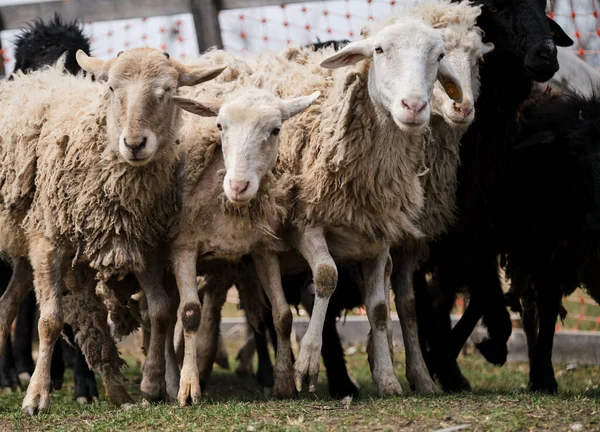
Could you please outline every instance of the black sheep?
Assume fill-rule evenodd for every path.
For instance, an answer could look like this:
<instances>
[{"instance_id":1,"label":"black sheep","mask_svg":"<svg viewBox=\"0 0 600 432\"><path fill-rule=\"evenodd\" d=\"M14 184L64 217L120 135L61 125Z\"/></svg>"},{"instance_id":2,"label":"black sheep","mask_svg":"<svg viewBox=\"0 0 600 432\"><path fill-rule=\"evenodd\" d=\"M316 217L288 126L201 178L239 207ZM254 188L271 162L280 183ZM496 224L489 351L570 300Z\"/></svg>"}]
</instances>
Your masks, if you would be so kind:
<instances>
[{"instance_id":1,"label":"black sheep","mask_svg":"<svg viewBox=\"0 0 600 432\"><path fill-rule=\"evenodd\" d=\"M80 49L90 55L90 41L77 21L65 23L57 13L52 21L46 23L39 19L33 22L15 38L15 65L14 72L28 73L53 64L65 53L65 71L75 75L81 71L75 57L76 52ZM14 388L20 385L18 374L32 375L34 366L31 354L34 320L36 312L35 292L31 291L21 303L15 329L15 338L13 347L9 338L0 366L0 387ZM65 365L65 360L74 370L75 389L74 399L88 402L98 397L98 393L94 374L89 368L81 351L74 341L73 332L70 326L66 325L64 331L75 351L63 341L58 341L53 353L51 372L53 388L58 389L62 387ZM0 266L0 292L4 292L12 275L11 266L3 262Z\"/></svg>"},{"instance_id":2,"label":"black sheep","mask_svg":"<svg viewBox=\"0 0 600 432\"><path fill-rule=\"evenodd\" d=\"M75 57L77 50L81 49L90 55L90 42L77 21L71 22L64 22L56 13L54 19L46 23L40 19L35 20L15 38L15 62L14 71L28 72L38 70L45 66L54 64L66 51L65 70L75 76L81 69L78 64Z\"/></svg>"},{"instance_id":3,"label":"black sheep","mask_svg":"<svg viewBox=\"0 0 600 432\"><path fill-rule=\"evenodd\" d=\"M510 317L503 303L503 294L498 276L497 254L502 252L504 246L498 219L504 204L500 198L500 191L506 176L510 175L506 168L509 143L516 139L517 113L520 105L530 94L534 81L547 81L558 69L556 45L569 47L573 42L560 27L545 15L546 0L479 0L474 2L483 6L478 24L485 33L484 42L493 42L496 48L486 59L480 70L481 78L481 93L476 105L476 118L461 143L457 198L458 220L455 226L444 236L431 244L431 256L424 270L415 275L417 314L424 354L431 370L446 391L470 389L469 383L462 375L456 361L456 357L481 316L488 329L489 337L478 348L486 358L496 364L504 364L507 353L506 344L512 329ZM456 295L465 288L470 298L468 307L458 324L451 330L449 315ZM423 276L428 269L433 272L433 283L426 283Z\"/></svg>"},{"instance_id":4,"label":"black sheep","mask_svg":"<svg viewBox=\"0 0 600 432\"><path fill-rule=\"evenodd\" d=\"M579 285L583 286L596 302L600 302L600 190L600 95L585 97L575 94L558 95L549 90L539 92L526 103L520 116L520 136L508 159L510 173L505 192L506 215L504 229L507 241L508 265L514 292L524 300L524 327L528 335L530 366L530 389L554 393L558 390L551 362L553 339L557 317L560 313L562 295L570 295Z\"/></svg>"}]
</instances>

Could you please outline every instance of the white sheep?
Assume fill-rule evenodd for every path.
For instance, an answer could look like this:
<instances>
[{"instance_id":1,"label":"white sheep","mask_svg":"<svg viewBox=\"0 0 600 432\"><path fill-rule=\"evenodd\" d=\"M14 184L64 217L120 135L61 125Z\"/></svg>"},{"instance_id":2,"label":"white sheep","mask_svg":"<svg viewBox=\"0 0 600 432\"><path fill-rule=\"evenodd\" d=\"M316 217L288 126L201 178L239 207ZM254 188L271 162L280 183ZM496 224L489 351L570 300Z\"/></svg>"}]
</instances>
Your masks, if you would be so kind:
<instances>
[{"instance_id":1,"label":"white sheep","mask_svg":"<svg viewBox=\"0 0 600 432\"><path fill-rule=\"evenodd\" d=\"M106 281L133 273L146 296L152 329L147 359L144 366L141 390L150 399L165 398L165 341L168 322L168 299L162 284L164 263L158 248L165 242L169 225L176 212L175 179L177 160L176 143L181 114L172 99L178 87L197 84L216 77L224 68L189 67L169 58L167 54L146 47L127 51L108 61L90 57L81 51L77 52L77 61L84 70L108 84L100 86L88 78L67 76L54 69L16 77L3 85L0 99L6 110L0 119L1 131L0 198L3 205L0 214L0 248L16 261L13 280L1 302L0 339L4 342L22 296L30 267L18 264L28 258L31 263L40 309L40 355L23 404L23 410L30 415L49 407L50 376L49 372L52 349L63 325L62 295L71 263L91 267L99 279Z\"/></svg>"},{"instance_id":2,"label":"white sheep","mask_svg":"<svg viewBox=\"0 0 600 432\"><path fill-rule=\"evenodd\" d=\"M584 96L600 95L600 73L589 64L584 61L569 48L557 47L558 53L559 70L554 75L547 83L562 90L568 90L575 91Z\"/></svg>"},{"instance_id":3,"label":"white sheep","mask_svg":"<svg viewBox=\"0 0 600 432\"><path fill-rule=\"evenodd\" d=\"M241 282L235 277L241 273L229 265L227 273L218 265L227 262L236 263L245 255L252 254L258 278L273 307L273 315L277 331L278 347L274 394L280 396L291 396L294 391L290 345L292 316L282 290L277 255L284 247L278 233L287 216L290 180L276 177L273 171L278 152L279 135L285 121L302 112L314 102L319 93L283 100L266 91L253 88L243 88L229 94L224 101L198 101L176 97L176 103L184 109L201 116L217 116L216 122L212 119L187 118L181 134L183 169L181 177L181 210L171 249L173 268L180 294L179 318L184 332L184 357L178 398L181 405L198 402L201 393L197 354L197 337L200 324L200 305L196 280L197 273L212 276L220 276L220 285L205 288L205 301L212 305L212 296L216 290L222 294L233 283ZM227 94L238 82L227 85L202 86L201 93L209 95ZM213 323L211 311L207 311L208 315L202 314L202 328L218 326L219 316ZM220 309L224 296L221 301L215 299L214 304ZM205 363L212 365L212 358Z\"/></svg>"},{"instance_id":4,"label":"white sheep","mask_svg":"<svg viewBox=\"0 0 600 432\"><path fill-rule=\"evenodd\" d=\"M426 237L406 242L392 250L393 266L393 284L396 306L401 325L406 353L406 376L418 393L427 393L438 390L432 380L422 357L418 339L412 280L413 273L419 267L420 261L428 257L428 241L443 233L455 220L455 201L460 140L475 117L474 106L480 92L479 65L484 55L494 50L494 44L482 42L482 31L475 25L481 7L474 7L467 3L453 3L445 1L417 5L411 11L424 19L442 33L447 53L446 57L462 83L463 99L460 104L450 99L440 86L435 87L432 102L431 133L427 137L427 143L424 165L426 169L422 176L425 204L418 225Z\"/></svg>"}]
</instances>

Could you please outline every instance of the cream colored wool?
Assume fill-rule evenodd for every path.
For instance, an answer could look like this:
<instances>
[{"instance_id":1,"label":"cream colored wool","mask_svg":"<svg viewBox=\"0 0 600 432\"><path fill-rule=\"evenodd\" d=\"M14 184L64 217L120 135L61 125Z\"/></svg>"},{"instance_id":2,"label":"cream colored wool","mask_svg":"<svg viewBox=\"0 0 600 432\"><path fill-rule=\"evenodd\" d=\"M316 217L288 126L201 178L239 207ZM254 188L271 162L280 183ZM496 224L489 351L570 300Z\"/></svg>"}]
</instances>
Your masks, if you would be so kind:
<instances>
[{"instance_id":1,"label":"cream colored wool","mask_svg":"<svg viewBox=\"0 0 600 432\"><path fill-rule=\"evenodd\" d=\"M239 67L229 64L233 75L244 84L251 84L270 91L282 98L291 98L319 90L323 95L303 113L287 121L282 129L277 171L297 175L298 196L294 220L300 226L325 221L331 225L351 227L371 241L397 242L408 234L415 236L422 235L415 224L423 204L422 188L416 174L422 168L425 138L408 136L398 130L370 100L366 85L370 61L364 61L356 66L333 71L319 67L320 62L331 54L332 50L314 52L289 49L280 54L267 53L237 60ZM226 75L194 89L204 95L221 97L220 91L211 92L212 86L227 79ZM214 51L203 59L216 65L225 60ZM390 146L382 144L390 141L403 142L402 146Z\"/></svg>"},{"instance_id":2,"label":"cream colored wool","mask_svg":"<svg viewBox=\"0 0 600 432\"><path fill-rule=\"evenodd\" d=\"M3 158L0 168L0 191L4 204L0 225L0 244L11 255L26 256L24 233L40 230L55 242L68 245L74 250L79 261L87 262L104 278L144 269L144 255L162 240L176 210L174 181L177 158L174 145L164 145L153 161L142 167L132 167L107 146L106 113L108 102L108 90L86 78L63 75L58 67L25 75L17 74L14 80L3 83L0 99L10 116L0 118L0 126L4 132L0 138L0 146ZM31 107L26 116L20 111L23 106ZM174 130L166 139L175 141ZM31 203L30 213L24 216Z\"/></svg>"}]
</instances>

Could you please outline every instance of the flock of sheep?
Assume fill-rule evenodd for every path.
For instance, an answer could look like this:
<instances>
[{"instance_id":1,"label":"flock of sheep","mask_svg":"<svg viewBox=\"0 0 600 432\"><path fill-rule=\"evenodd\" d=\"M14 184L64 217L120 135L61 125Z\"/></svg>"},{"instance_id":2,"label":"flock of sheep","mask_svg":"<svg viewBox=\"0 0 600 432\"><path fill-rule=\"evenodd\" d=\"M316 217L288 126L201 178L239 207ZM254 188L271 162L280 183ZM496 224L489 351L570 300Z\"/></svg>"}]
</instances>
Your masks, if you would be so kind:
<instances>
[{"instance_id":1,"label":"flock of sheep","mask_svg":"<svg viewBox=\"0 0 600 432\"><path fill-rule=\"evenodd\" d=\"M109 401L121 405L132 402L124 384L121 360L106 320L111 317L116 338L143 327L145 357L140 388L145 399L198 403L217 356L221 307L227 290L235 284L255 337L265 391L277 397L292 397L305 386L314 391L323 354L333 396L342 397L359 392L346 370L334 319L342 309L364 303L370 324L369 363L378 394L385 396L403 392L393 369L389 289L394 293L406 350L406 376L412 388L420 394L469 389L455 358L481 316L490 336L477 347L490 362L504 364L511 325L506 303L522 311L530 348L532 390L557 391L551 361L552 339L562 297L581 284L600 301L600 94L565 93L533 83L548 81L558 69L557 46L570 46L573 42L544 12L545 0L430 1L409 6L393 17L364 26L361 40L339 48L292 49L237 58L216 48L185 64L151 48L130 49L107 61L89 56L89 48L69 42L79 28L56 20L49 26L39 22L19 41L17 71L0 86L0 246L13 274L0 301L0 348L4 349L22 300L34 286L39 306L39 354L22 407L30 415L49 408L54 347L66 324L71 325L80 358L102 376ZM295 362L291 350L292 305L302 302L312 314ZM456 294L466 290L471 300L461 321L451 330L449 316ZM38 32L58 46L41 59L35 44L26 42ZM271 327L276 334L276 363L270 371L264 331ZM498 274L498 256L513 281L505 301ZM88 400L98 395L88 382L76 397Z\"/></svg>"}]
</instances>

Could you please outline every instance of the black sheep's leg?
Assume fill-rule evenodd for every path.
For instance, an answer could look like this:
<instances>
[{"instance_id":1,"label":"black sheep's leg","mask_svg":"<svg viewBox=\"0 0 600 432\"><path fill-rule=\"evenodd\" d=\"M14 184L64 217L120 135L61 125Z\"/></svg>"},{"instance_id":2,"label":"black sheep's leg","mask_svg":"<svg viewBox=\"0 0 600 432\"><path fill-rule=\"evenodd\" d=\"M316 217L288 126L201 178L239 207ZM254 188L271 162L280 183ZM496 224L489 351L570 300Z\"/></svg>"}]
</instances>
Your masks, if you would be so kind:
<instances>
[{"instance_id":1,"label":"black sheep's leg","mask_svg":"<svg viewBox=\"0 0 600 432\"><path fill-rule=\"evenodd\" d=\"M18 376L15 365L13 349L10 334L7 337L6 344L4 350L0 356L0 388L11 389L15 389L21 386ZM6 290L12 276L12 270L10 265L2 261L0 264L0 298Z\"/></svg>"},{"instance_id":2,"label":"black sheep's leg","mask_svg":"<svg viewBox=\"0 0 600 432\"><path fill-rule=\"evenodd\" d=\"M429 288L435 300L434 313L429 319L433 322L433 330L428 341L430 349L427 359L430 367L434 372L444 391L450 392L471 390L468 380L463 376L457 363L456 356L452 355L450 340L451 332L451 311L455 302L455 285L449 277L456 270L451 268L444 268L445 264L439 266L437 274L439 281L432 281Z\"/></svg>"},{"instance_id":3,"label":"black sheep's leg","mask_svg":"<svg viewBox=\"0 0 600 432\"><path fill-rule=\"evenodd\" d=\"M17 372L23 381L28 381L33 373L34 369L34 363L32 355L32 343L35 324L35 318L37 310L36 299L34 289L26 294L19 307L19 310L15 324L14 355Z\"/></svg>"},{"instance_id":4,"label":"black sheep's leg","mask_svg":"<svg viewBox=\"0 0 600 432\"><path fill-rule=\"evenodd\" d=\"M13 355L12 345L10 335L6 342L5 348L0 358L0 388L5 389L14 390L21 387L21 384L16 371Z\"/></svg>"},{"instance_id":5,"label":"black sheep's leg","mask_svg":"<svg viewBox=\"0 0 600 432\"><path fill-rule=\"evenodd\" d=\"M323 345L321 351L327 375L329 391L332 397L337 398L343 398L347 396L358 397L359 390L348 374L343 349L336 326L337 312L329 306L326 316L323 331Z\"/></svg>"},{"instance_id":6,"label":"black sheep's leg","mask_svg":"<svg viewBox=\"0 0 600 432\"><path fill-rule=\"evenodd\" d=\"M562 294L559 283L549 272L539 278L534 279L534 285L536 289L536 295L539 320L539 330L533 360L530 365L530 388L534 391L541 391L549 393L557 393L558 387L554 374L552 363L552 351L556 322L560 309Z\"/></svg>"},{"instance_id":7,"label":"black sheep's leg","mask_svg":"<svg viewBox=\"0 0 600 432\"><path fill-rule=\"evenodd\" d=\"M51 377L52 387L53 390L61 390L64 380L65 364L63 358L63 354L61 337L59 337L55 344L52 356L50 373Z\"/></svg>"},{"instance_id":8,"label":"black sheep's leg","mask_svg":"<svg viewBox=\"0 0 600 432\"><path fill-rule=\"evenodd\" d=\"M274 374L273 367L268 348L267 326L264 321L261 321L259 325L258 331L254 331L254 335L258 360L258 368L256 377L259 384L262 388L265 396L270 396L274 386ZM265 314L265 320L272 320L271 314Z\"/></svg>"}]
</instances>

